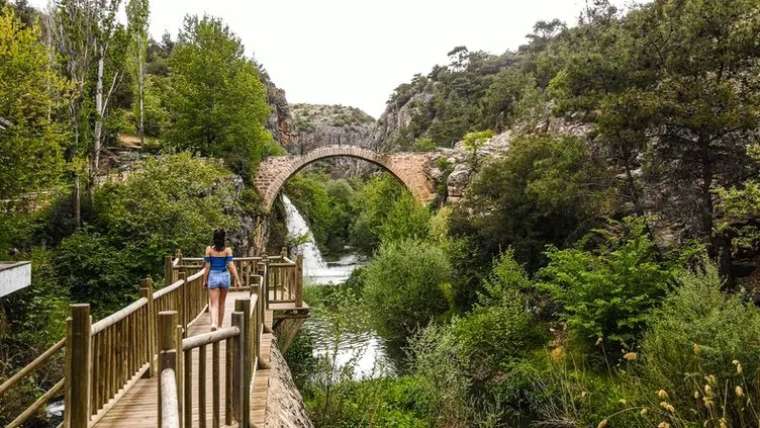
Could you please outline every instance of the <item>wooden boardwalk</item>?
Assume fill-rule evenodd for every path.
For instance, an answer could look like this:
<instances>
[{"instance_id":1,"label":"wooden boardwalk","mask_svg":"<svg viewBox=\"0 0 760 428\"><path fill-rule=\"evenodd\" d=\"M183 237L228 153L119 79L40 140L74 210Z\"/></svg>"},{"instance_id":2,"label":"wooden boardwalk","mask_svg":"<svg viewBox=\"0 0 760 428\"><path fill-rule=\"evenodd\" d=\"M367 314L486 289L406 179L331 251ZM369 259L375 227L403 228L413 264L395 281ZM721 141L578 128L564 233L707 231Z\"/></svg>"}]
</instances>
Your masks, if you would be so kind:
<instances>
[{"instance_id":1,"label":"wooden boardwalk","mask_svg":"<svg viewBox=\"0 0 760 428\"><path fill-rule=\"evenodd\" d=\"M95 425L100 428L107 427L151 428L158 427L158 378L141 378L115 403ZM270 369L256 369L254 375L251 402L251 423L260 428L265 425ZM212 369L211 347L207 346L206 371L208 378L206 382L206 426L212 428L212 384L210 380ZM229 326L236 299L247 299L250 294L246 291L233 291L227 295L225 318L222 326ZM189 336L210 332L210 314L205 312L189 327ZM261 344L261 358L266 363L270 362L273 337L271 333L264 333ZM199 380L194 375L192 404L193 408L193 426L199 426L198 385ZM220 425L225 427L225 387L220 389ZM192 356L192 373L198 373L199 351L194 349ZM268 310L265 315L265 325L272 326L272 313ZM224 359L220 358L220 371L224 380ZM225 356L225 340L220 345L220 355Z\"/></svg>"}]
</instances>

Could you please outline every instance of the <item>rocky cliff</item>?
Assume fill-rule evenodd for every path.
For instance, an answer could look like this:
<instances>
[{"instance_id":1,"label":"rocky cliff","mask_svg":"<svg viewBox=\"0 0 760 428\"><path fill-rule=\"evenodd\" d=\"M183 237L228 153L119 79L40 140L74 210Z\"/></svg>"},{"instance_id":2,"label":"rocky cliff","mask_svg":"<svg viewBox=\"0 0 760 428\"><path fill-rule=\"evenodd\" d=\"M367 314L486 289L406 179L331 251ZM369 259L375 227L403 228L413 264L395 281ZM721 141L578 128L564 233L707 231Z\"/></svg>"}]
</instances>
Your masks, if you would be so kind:
<instances>
[{"instance_id":1,"label":"rocky cliff","mask_svg":"<svg viewBox=\"0 0 760 428\"><path fill-rule=\"evenodd\" d=\"M292 104L290 108L293 126L292 125L293 135L291 141L287 148L290 153L301 154L308 152L318 147L330 145L355 145L365 147L369 147L371 140L371 133L375 120L369 115L357 108L338 105Z\"/></svg>"},{"instance_id":2,"label":"rocky cliff","mask_svg":"<svg viewBox=\"0 0 760 428\"><path fill-rule=\"evenodd\" d=\"M290 370L278 347L273 343L271 354L272 373L270 377L269 392L267 402L265 428L313 428L313 424L309 418L304 406L301 394L293 381Z\"/></svg>"}]
</instances>

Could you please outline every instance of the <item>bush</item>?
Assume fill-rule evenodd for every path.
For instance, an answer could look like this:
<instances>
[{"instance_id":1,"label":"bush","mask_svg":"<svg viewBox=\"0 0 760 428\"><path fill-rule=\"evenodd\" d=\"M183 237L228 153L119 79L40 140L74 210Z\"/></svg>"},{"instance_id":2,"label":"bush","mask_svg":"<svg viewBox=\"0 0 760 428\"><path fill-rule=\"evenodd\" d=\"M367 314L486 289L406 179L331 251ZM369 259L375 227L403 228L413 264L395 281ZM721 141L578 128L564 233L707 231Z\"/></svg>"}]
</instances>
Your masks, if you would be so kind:
<instances>
[{"instance_id":1,"label":"bush","mask_svg":"<svg viewBox=\"0 0 760 428\"><path fill-rule=\"evenodd\" d=\"M68 290L72 303L91 303L94 318L98 319L127 305L136 297L140 277L134 273L135 261L128 252L117 249L104 236L92 231L80 231L63 240L55 251L54 262L55 270L63 288Z\"/></svg>"},{"instance_id":2,"label":"bush","mask_svg":"<svg viewBox=\"0 0 760 428\"><path fill-rule=\"evenodd\" d=\"M363 294L379 333L395 344L402 343L419 328L440 317L447 312L449 305L447 297L451 273L451 269L446 255L443 250L427 242L414 240L384 242L376 256L367 267L363 275L365 284Z\"/></svg>"},{"instance_id":3,"label":"bush","mask_svg":"<svg viewBox=\"0 0 760 428\"><path fill-rule=\"evenodd\" d=\"M95 196L96 230L118 245L119 250L127 250L130 256L129 262L138 269L140 275L160 275L163 257L179 249L185 254L201 254L210 240L213 230L220 227L233 230L240 224L233 215L240 208L231 175L219 166L193 158L187 153L145 160L141 170L132 174L126 182L106 185Z\"/></svg>"},{"instance_id":4,"label":"bush","mask_svg":"<svg viewBox=\"0 0 760 428\"><path fill-rule=\"evenodd\" d=\"M757 407L760 366L757 356L760 352L760 312L756 307L743 303L739 297L723 294L720 289L721 283L715 268L710 266L705 274L690 274L680 278L683 285L663 302L662 307L652 313L649 319L649 328L642 341L643 367L642 379L647 397L658 402L667 401L677 410L676 414L659 412L655 418L665 419L675 427L690 426L704 426L724 417L728 426L754 426L760 414ZM664 391L659 398L655 394L660 390Z\"/></svg>"},{"instance_id":5,"label":"bush","mask_svg":"<svg viewBox=\"0 0 760 428\"><path fill-rule=\"evenodd\" d=\"M493 258L507 248L513 247L515 258L532 273L546 262L543 252L547 244L563 247L574 241L592 227L601 216L609 213L613 195L611 177L604 164L592 154L588 144L578 138L546 136L521 136L513 140L508 155L484 164L469 186L467 199L450 215L450 230L454 237L467 239L473 246L472 255L477 258L475 265L488 266Z\"/></svg>"},{"instance_id":6,"label":"bush","mask_svg":"<svg viewBox=\"0 0 760 428\"><path fill-rule=\"evenodd\" d=\"M498 304L477 307L471 312L463 316L454 318L449 324L441 326L431 325L414 339L411 346L415 372L422 379L431 398L436 417L442 426L473 426L475 422L496 419L502 424L512 426L524 405L523 392L529 385L529 378L526 374L524 358L544 341L544 336L530 314L524 310L523 301L514 289L504 293ZM494 413L496 406L501 410Z\"/></svg>"},{"instance_id":7,"label":"bush","mask_svg":"<svg viewBox=\"0 0 760 428\"><path fill-rule=\"evenodd\" d=\"M353 210L356 214L350 231L352 246L366 253L371 253L379 245L382 240L391 240L411 238L422 238L427 235L429 215L428 210L417 203L409 192L394 178L387 174L372 178L358 190L354 198Z\"/></svg>"},{"instance_id":8,"label":"bush","mask_svg":"<svg viewBox=\"0 0 760 428\"><path fill-rule=\"evenodd\" d=\"M675 268L659 261L655 246L645 233L643 220L630 220L625 223L623 237L610 239L596 251L587 251L579 249L558 250L554 248L548 251L549 264L538 273L543 282L539 287L547 292L562 306L560 316L574 336L591 349L600 339L618 348L631 350L638 340L646 322L648 312L657 305L668 290Z\"/></svg>"},{"instance_id":9,"label":"bush","mask_svg":"<svg viewBox=\"0 0 760 428\"><path fill-rule=\"evenodd\" d=\"M309 395L306 399L306 406L315 425L321 427L378 427L423 428L430 426L426 419L426 404L422 398L419 383L414 377L405 377L373 379L358 381L347 381L336 384L329 395L319 392Z\"/></svg>"}]
</instances>

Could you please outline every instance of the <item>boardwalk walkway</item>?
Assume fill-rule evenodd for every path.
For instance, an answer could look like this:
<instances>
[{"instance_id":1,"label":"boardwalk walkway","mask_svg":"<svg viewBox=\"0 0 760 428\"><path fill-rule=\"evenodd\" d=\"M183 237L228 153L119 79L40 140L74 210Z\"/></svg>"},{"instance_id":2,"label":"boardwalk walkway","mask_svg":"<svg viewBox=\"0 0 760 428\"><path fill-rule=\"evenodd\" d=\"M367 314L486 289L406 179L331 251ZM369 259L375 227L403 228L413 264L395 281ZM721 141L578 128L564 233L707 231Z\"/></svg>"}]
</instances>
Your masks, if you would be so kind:
<instances>
[{"instance_id":1,"label":"boardwalk walkway","mask_svg":"<svg viewBox=\"0 0 760 428\"><path fill-rule=\"evenodd\" d=\"M155 428L158 424L158 383L156 378L144 378L137 381L135 385L120 398L95 426L99 428L111 427L148 428ZM251 422L257 427L263 427L265 422L270 369L259 369L255 371L251 401ZM246 291L234 291L229 293L226 302L226 310L223 326L229 326L236 299L247 299L250 294ZM208 312L204 312L189 328L189 336L210 332L210 316ZM207 378L206 387L207 407L205 412L207 421L205 426L213 428L212 419L212 384ZM269 363L272 340L272 333L263 333L261 356L265 363ZM199 421L198 396L198 379L193 379L193 416L194 421ZM225 415L225 390L221 388L221 410L220 425L224 427ZM210 378L212 371L211 348L207 347L206 372ZM198 373L199 351L194 351L193 356L193 373ZM265 315L265 324L271 327L272 323L272 311L267 311ZM225 342L221 342L220 354L225 355Z\"/></svg>"}]
</instances>

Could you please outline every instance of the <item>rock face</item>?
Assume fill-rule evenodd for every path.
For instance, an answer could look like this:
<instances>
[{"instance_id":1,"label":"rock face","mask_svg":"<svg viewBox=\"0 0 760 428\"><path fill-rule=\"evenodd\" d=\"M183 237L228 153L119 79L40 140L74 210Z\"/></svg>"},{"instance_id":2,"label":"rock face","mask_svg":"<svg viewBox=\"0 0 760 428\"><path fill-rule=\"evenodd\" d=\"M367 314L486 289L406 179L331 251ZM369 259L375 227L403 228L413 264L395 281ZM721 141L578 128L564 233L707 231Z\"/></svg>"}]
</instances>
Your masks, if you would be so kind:
<instances>
[{"instance_id":1,"label":"rock face","mask_svg":"<svg viewBox=\"0 0 760 428\"><path fill-rule=\"evenodd\" d=\"M385 110L376 123L372 131L371 138L372 147L376 150L381 151L390 151L397 150L396 143L404 130L410 125L415 114L419 112L421 106L428 103L432 98L432 93L422 92L414 95L407 100L399 101L388 104Z\"/></svg>"},{"instance_id":2,"label":"rock face","mask_svg":"<svg viewBox=\"0 0 760 428\"><path fill-rule=\"evenodd\" d=\"M267 99L271 112L266 124L266 129L269 130L275 140L281 145L285 147L290 144L291 138L291 117L289 107L284 90L277 87L271 79L266 71L261 68L260 73L261 79L266 88L267 94Z\"/></svg>"},{"instance_id":3,"label":"rock face","mask_svg":"<svg viewBox=\"0 0 760 428\"><path fill-rule=\"evenodd\" d=\"M337 145L351 145L363 147L370 147L371 137L371 131L375 121L372 117L357 108L336 105L292 104L290 108L293 126L293 133L291 141L286 147L291 154L303 154L319 147Z\"/></svg>"},{"instance_id":4,"label":"rock face","mask_svg":"<svg viewBox=\"0 0 760 428\"><path fill-rule=\"evenodd\" d=\"M265 428L313 428L313 424L309 418L303 403L303 399L292 378L290 370L278 347L273 343L271 355L272 372L270 376L269 392L267 402Z\"/></svg>"}]
</instances>

